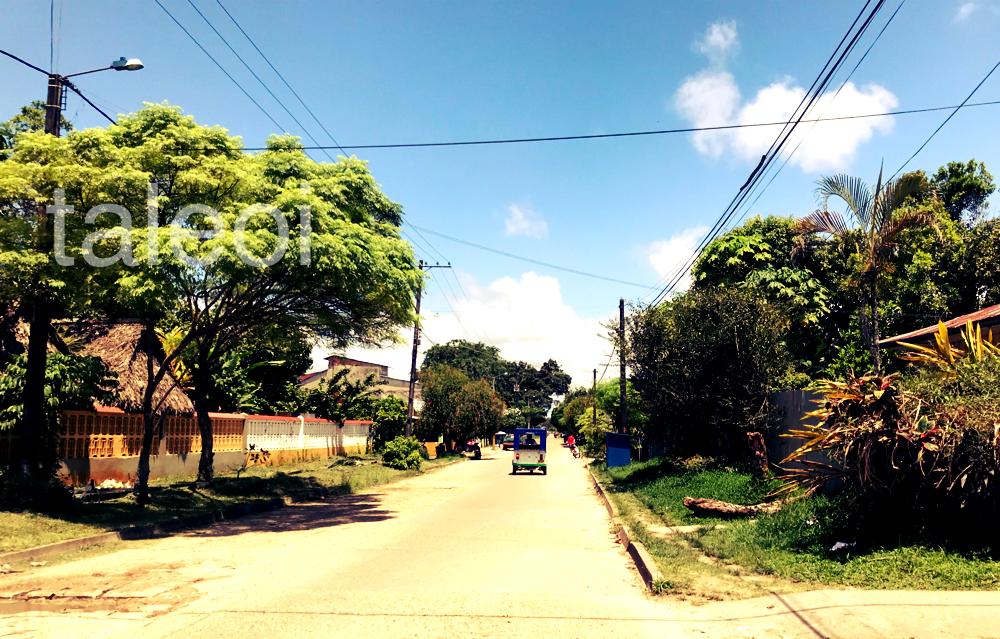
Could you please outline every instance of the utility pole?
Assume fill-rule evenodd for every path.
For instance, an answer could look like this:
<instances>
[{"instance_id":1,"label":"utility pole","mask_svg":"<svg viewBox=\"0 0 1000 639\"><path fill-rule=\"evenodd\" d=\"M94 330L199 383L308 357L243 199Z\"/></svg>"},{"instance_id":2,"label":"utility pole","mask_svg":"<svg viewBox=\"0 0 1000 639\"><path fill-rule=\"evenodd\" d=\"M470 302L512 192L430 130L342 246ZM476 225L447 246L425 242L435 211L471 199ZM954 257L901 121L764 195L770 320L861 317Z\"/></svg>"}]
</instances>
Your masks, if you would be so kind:
<instances>
[{"instance_id":1,"label":"utility pole","mask_svg":"<svg viewBox=\"0 0 1000 639\"><path fill-rule=\"evenodd\" d=\"M44 393L45 373L52 309L47 290L35 291L34 299L30 301L31 312L24 386L22 393L23 411L16 426L17 442L12 459L24 475L33 475L38 471L40 449L36 431L44 422L45 402ZM65 98L64 89L70 89L114 124L113 119L102 111L77 88L69 78L110 70L119 71L135 71L143 68L143 63L137 58L127 59L123 57L104 67L66 75L47 71L7 51L0 50L0 54L48 77L48 85L45 106L44 133L59 137ZM39 204L36 213L37 227L35 233L35 246L40 253L47 254L52 251L53 238L48 227L47 210L45 204Z\"/></svg>"},{"instance_id":2,"label":"utility pole","mask_svg":"<svg viewBox=\"0 0 1000 639\"><path fill-rule=\"evenodd\" d=\"M625 331L625 312L624 299L620 297L619 310L619 344L620 366L620 377L619 381L620 391L620 432L627 433L627 416L626 389L627 385L626 374Z\"/></svg>"},{"instance_id":3,"label":"utility pole","mask_svg":"<svg viewBox=\"0 0 1000 639\"><path fill-rule=\"evenodd\" d=\"M592 423L594 428L596 429L597 421L597 411L596 394L597 372L596 367L593 371L592 403Z\"/></svg>"},{"instance_id":4,"label":"utility pole","mask_svg":"<svg viewBox=\"0 0 1000 639\"><path fill-rule=\"evenodd\" d=\"M38 461L37 439L32 432L44 422L44 386L48 341L51 323L51 314L47 297L43 291L37 291L32 303L23 394L23 411L18 430L19 447L21 452L19 462L24 475L34 475ZM45 108L44 133L60 137L63 91L62 77L51 73L48 77L48 87ZM45 204L38 204L36 208L36 230L35 234L36 248L46 254L52 249Z\"/></svg>"},{"instance_id":5,"label":"utility pole","mask_svg":"<svg viewBox=\"0 0 1000 639\"><path fill-rule=\"evenodd\" d=\"M412 351L411 356L411 366L408 393L407 418L404 434L408 437L412 436L413 429L415 388L417 380L417 363L418 349L420 342L420 314L422 291L422 282L415 293L415 318ZM438 263L430 264L420 260L418 265L422 272L436 268L451 268L451 264L443 265Z\"/></svg>"}]
</instances>

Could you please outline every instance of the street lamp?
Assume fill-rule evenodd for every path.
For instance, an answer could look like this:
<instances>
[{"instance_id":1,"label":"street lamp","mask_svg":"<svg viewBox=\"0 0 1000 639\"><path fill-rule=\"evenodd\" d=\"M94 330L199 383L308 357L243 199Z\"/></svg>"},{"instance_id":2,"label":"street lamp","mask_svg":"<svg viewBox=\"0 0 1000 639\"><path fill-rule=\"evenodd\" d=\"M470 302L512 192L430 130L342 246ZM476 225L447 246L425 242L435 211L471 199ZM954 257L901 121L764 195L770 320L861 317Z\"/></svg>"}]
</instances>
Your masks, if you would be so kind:
<instances>
[{"instance_id":1,"label":"street lamp","mask_svg":"<svg viewBox=\"0 0 1000 639\"><path fill-rule=\"evenodd\" d=\"M49 81L46 107L45 132L56 136L60 136L60 126L63 98L63 87L67 87L89 102L72 83L69 78L110 70L119 71L134 71L142 69L144 65L139 58L126 58L122 56L105 67L64 75L49 73Z\"/></svg>"}]
</instances>

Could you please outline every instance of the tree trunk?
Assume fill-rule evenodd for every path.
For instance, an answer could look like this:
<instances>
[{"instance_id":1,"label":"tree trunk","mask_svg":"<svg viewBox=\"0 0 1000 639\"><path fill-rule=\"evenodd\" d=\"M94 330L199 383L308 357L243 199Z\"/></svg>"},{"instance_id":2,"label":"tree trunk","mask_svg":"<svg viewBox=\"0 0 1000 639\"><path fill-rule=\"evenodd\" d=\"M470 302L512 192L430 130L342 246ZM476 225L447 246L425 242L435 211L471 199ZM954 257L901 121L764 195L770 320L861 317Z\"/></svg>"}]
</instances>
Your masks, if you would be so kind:
<instances>
[{"instance_id":1,"label":"tree trunk","mask_svg":"<svg viewBox=\"0 0 1000 639\"><path fill-rule=\"evenodd\" d=\"M750 432L747 435L751 458L751 470L754 476L761 478L766 477L769 471L767 453L765 442L763 436L760 432Z\"/></svg>"},{"instance_id":2,"label":"tree trunk","mask_svg":"<svg viewBox=\"0 0 1000 639\"><path fill-rule=\"evenodd\" d=\"M143 433L137 470L137 477L135 489L138 504L143 507L149 504L150 499L148 486L150 471L150 456L151 456L155 422L155 416L152 411L151 400L147 406L144 400L143 415Z\"/></svg>"},{"instance_id":3,"label":"tree trunk","mask_svg":"<svg viewBox=\"0 0 1000 639\"><path fill-rule=\"evenodd\" d=\"M144 507L150 502L148 484L150 472L150 460L155 422L155 415L153 409L154 392L158 382L153 365L153 349L149 348L148 340L153 331L152 323L148 323L140 336L138 347L146 353L146 383L143 393L142 407L143 419L143 431L137 470L137 476L135 490L138 504Z\"/></svg>"},{"instance_id":4,"label":"tree trunk","mask_svg":"<svg viewBox=\"0 0 1000 639\"><path fill-rule=\"evenodd\" d=\"M863 340L872 357L873 370L876 375L880 375L882 367L881 352L878 342L879 336L876 279L877 274L873 268L862 273L862 280L860 289L860 309L859 314L860 326Z\"/></svg>"},{"instance_id":5,"label":"tree trunk","mask_svg":"<svg viewBox=\"0 0 1000 639\"><path fill-rule=\"evenodd\" d=\"M725 517L737 517L752 516L764 513L768 514L778 512L783 506L785 502L781 501L749 505L740 505L713 499L684 497L682 504L696 515L702 516Z\"/></svg>"},{"instance_id":6,"label":"tree trunk","mask_svg":"<svg viewBox=\"0 0 1000 639\"><path fill-rule=\"evenodd\" d=\"M199 382L195 382L196 387L192 393L192 397L195 407L196 415L201 441L201 451L199 462L197 478L198 482L210 483L214 477L213 429L207 399L197 388Z\"/></svg>"},{"instance_id":7,"label":"tree trunk","mask_svg":"<svg viewBox=\"0 0 1000 639\"><path fill-rule=\"evenodd\" d=\"M15 453L12 458L20 473L29 478L35 478L39 473L39 445L40 433L44 428L45 419L44 390L48 340L50 321L47 303L39 298L33 305L27 352L27 358L22 400L22 415L17 424Z\"/></svg>"}]
</instances>

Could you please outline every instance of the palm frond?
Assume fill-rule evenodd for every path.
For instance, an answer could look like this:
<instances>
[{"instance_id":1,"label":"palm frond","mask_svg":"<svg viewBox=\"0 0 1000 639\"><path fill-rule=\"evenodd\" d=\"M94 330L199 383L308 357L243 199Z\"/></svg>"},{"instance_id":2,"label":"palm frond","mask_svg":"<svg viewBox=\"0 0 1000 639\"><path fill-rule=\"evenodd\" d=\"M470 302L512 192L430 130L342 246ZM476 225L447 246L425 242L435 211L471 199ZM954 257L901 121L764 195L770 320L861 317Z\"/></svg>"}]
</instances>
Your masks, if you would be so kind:
<instances>
[{"instance_id":1,"label":"palm frond","mask_svg":"<svg viewBox=\"0 0 1000 639\"><path fill-rule=\"evenodd\" d=\"M829 198L835 197L844 201L852 215L857 221L861 227L867 230L870 226L873 197L870 187L860 178L842 174L824 177L818 181L816 193L823 210L829 210Z\"/></svg>"},{"instance_id":2,"label":"palm frond","mask_svg":"<svg viewBox=\"0 0 1000 639\"><path fill-rule=\"evenodd\" d=\"M882 228L892 220L894 212L902 206L909 197L919 194L924 185L924 181L918 173L910 173L902 176L896 180L888 182L877 191L872 207L872 220L875 232L880 232Z\"/></svg>"},{"instance_id":3,"label":"palm frond","mask_svg":"<svg viewBox=\"0 0 1000 639\"><path fill-rule=\"evenodd\" d=\"M924 227L930 227L940 236L940 230L934 215L930 210L914 208L904 208L890 215L889 219L881 224L877 232L879 248L883 248L892 244L901 232L911 228Z\"/></svg>"},{"instance_id":4,"label":"palm frond","mask_svg":"<svg viewBox=\"0 0 1000 639\"><path fill-rule=\"evenodd\" d=\"M795 222L795 229L799 234L820 233L824 233L836 236L846 233L848 229L846 222L841 214L833 211L825 210L817 210Z\"/></svg>"}]
</instances>

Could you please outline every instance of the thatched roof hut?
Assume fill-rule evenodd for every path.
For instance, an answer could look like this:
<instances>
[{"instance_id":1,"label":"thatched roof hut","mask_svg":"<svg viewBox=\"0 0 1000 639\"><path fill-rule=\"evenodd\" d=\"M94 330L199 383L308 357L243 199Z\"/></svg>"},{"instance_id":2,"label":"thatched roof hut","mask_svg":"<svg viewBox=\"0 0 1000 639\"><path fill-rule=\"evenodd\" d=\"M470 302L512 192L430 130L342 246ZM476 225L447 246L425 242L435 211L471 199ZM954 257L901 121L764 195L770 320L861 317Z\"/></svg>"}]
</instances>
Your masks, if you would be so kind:
<instances>
[{"instance_id":1,"label":"thatched roof hut","mask_svg":"<svg viewBox=\"0 0 1000 639\"><path fill-rule=\"evenodd\" d=\"M151 358L154 373L159 372L162 353L158 338L140 322L134 321L112 322L77 322L61 326L75 349L80 354L100 357L111 371L117 374L119 384L113 404L127 412L141 412L143 395L147 384L147 364ZM155 390L153 404L155 413L182 414L192 414L195 410L192 402L172 374L168 372Z\"/></svg>"}]
</instances>

